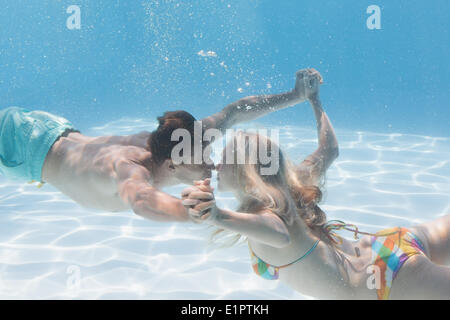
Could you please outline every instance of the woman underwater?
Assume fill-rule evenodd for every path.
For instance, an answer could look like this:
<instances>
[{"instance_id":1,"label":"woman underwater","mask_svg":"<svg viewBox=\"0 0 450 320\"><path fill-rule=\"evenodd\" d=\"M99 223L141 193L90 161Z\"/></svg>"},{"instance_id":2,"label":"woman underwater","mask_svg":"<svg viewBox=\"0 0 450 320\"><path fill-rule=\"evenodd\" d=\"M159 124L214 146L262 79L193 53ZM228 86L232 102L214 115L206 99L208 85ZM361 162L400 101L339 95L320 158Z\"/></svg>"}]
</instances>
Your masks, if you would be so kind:
<instances>
[{"instance_id":1,"label":"woman underwater","mask_svg":"<svg viewBox=\"0 0 450 320\"><path fill-rule=\"evenodd\" d=\"M199 181L182 192L182 197L191 217L194 221L206 223L218 228L216 234L226 230L247 237L250 254L254 271L262 277L272 280L278 279L303 294L322 299L450 299L450 214L433 221L408 228L396 227L380 231L375 234L367 234L355 241L346 240L335 234L333 230L346 229L360 234L356 226L346 224L340 221L327 221L325 214L317 204L321 199L320 183L327 169L338 155L338 145L332 126L321 106L319 98L320 74L313 69L303 71L305 96L311 103L318 123L319 147L298 166L291 165L274 142L261 135L239 133L225 146L223 162L217 166L219 190L233 192L240 204L237 212L216 207L210 180ZM260 169L264 166L258 161L249 161L251 146L255 144L266 144L271 152L277 152L279 156L279 169L275 174L262 175ZM225 154L233 154L235 159L245 159L245 164L227 164Z\"/></svg>"}]
</instances>

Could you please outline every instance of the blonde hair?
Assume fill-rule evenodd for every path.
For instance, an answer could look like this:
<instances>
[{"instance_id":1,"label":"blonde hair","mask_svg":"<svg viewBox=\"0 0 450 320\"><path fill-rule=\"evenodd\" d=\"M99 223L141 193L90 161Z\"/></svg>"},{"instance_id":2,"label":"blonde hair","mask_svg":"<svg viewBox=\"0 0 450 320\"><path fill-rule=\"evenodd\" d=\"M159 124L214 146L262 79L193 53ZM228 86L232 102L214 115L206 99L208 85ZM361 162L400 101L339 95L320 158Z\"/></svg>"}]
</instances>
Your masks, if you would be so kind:
<instances>
[{"instance_id":1,"label":"blonde hair","mask_svg":"<svg viewBox=\"0 0 450 320\"><path fill-rule=\"evenodd\" d=\"M267 209L278 215L287 225L292 225L295 219L300 217L310 229L314 233L322 239L328 242L329 236L323 227L326 222L326 215L317 205L322 199L322 192L318 186L304 185L299 179L292 164L285 158L283 153L276 144L267 137L258 134L238 132L234 137L233 150L235 160L241 156L245 157L245 163L233 165L234 173L238 185L242 186L247 198L239 207L237 211L250 213L263 209ZM254 163L248 160L261 145L266 145L267 152L276 153L279 163L277 173L269 175L260 175L263 165L258 160ZM222 229L218 229L211 234L210 244L218 244L217 240L221 240L221 247L231 246L239 242L241 235ZM251 146L250 142L253 142L253 149ZM244 145L243 149L237 148ZM322 180L322 187L325 180Z\"/></svg>"}]
</instances>

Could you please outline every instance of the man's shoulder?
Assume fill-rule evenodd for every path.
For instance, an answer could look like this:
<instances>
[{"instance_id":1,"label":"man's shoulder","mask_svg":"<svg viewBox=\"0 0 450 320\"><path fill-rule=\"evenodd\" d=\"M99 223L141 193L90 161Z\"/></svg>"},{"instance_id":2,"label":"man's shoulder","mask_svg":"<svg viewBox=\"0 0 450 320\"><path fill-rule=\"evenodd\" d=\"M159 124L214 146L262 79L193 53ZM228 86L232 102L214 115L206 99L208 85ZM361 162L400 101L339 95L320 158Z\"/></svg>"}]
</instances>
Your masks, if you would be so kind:
<instances>
[{"instance_id":1,"label":"man's shoulder","mask_svg":"<svg viewBox=\"0 0 450 320\"><path fill-rule=\"evenodd\" d=\"M150 169L152 164L152 160L151 153L143 148L139 148L134 146L121 146L119 150L115 150L115 152L111 159L114 170L119 177L128 177L130 173L142 175L146 176L150 174Z\"/></svg>"},{"instance_id":2,"label":"man's shoulder","mask_svg":"<svg viewBox=\"0 0 450 320\"><path fill-rule=\"evenodd\" d=\"M147 148L149 141L150 135L151 137L151 132L145 131L141 131L141 132L129 136L130 138L130 143L131 145L138 146L143 148Z\"/></svg>"},{"instance_id":3,"label":"man's shoulder","mask_svg":"<svg viewBox=\"0 0 450 320\"><path fill-rule=\"evenodd\" d=\"M116 160L126 161L132 163L139 165L144 165L144 166L152 161L152 155L150 151L144 148L131 145L129 146L119 146L116 148L112 147L114 154L113 158Z\"/></svg>"}]
</instances>

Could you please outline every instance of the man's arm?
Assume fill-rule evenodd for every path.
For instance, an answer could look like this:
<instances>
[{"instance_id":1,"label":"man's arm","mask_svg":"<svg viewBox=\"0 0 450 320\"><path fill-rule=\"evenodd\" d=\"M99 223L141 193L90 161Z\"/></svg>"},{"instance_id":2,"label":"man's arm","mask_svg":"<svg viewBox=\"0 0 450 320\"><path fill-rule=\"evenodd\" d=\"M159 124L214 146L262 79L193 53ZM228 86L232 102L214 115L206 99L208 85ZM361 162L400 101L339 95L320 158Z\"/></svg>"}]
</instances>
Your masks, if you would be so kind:
<instances>
[{"instance_id":1,"label":"man's arm","mask_svg":"<svg viewBox=\"0 0 450 320\"><path fill-rule=\"evenodd\" d=\"M206 118L202 119L202 124L204 129L215 128L223 131L240 122L250 121L274 111L298 104L305 101L305 96L301 86L297 85L299 80L298 75L301 71L301 70L297 72L297 78L295 88L291 91L279 94L271 95L248 96L232 103L228 105L221 111Z\"/></svg>"},{"instance_id":2,"label":"man's arm","mask_svg":"<svg viewBox=\"0 0 450 320\"><path fill-rule=\"evenodd\" d=\"M180 200L149 185L150 174L146 168L142 166L127 160L123 160L116 163L116 171L118 179L118 189L120 198L131 207L135 213L147 219L159 221L188 221L189 217L187 211Z\"/></svg>"},{"instance_id":3,"label":"man's arm","mask_svg":"<svg viewBox=\"0 0 450 320\"><path fill-rule=\"evenodd\" d=\"M317 124L318 139L319 145L317 149L313 153L306 157L304 161L297 167L297 173L300 179L304 184L313 185L318 185L321 178L326 172L334 160L338 157L339 153L338 142L334 130L328 117L322 107L319 96L319 88L321 77L319 73L315 70L304 74L303 76L308 79L304 82L307 82L309 86L306 91L307 97L313 109Z\"/></svg>"}]
</instances>

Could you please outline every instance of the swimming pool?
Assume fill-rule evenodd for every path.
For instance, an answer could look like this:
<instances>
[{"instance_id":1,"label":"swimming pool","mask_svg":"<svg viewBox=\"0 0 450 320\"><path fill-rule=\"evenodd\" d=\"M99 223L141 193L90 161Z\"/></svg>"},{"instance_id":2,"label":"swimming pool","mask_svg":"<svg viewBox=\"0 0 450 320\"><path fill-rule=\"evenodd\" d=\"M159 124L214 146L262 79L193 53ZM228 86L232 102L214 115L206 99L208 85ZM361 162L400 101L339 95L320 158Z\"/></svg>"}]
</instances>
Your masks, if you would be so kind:
<instances>
[{"instance_id":1,"label":"swimming pool","mask_svg":"<svg viewBox=\"0 0 450 320\"><path fill-rule=\"evenodd\" d=\"M320 206L329 218L342 219L370 232L396 225L409 226L450 213L450 167L449 102L448 20L444 13L449 4L444 1L414 5L406 1L361 1L325 1L318 4L300 1L281 4L275 1L195 1L143 1L137 2L77 1L81 19L80 28L68 28L68 20L77 10L68 12L71 2L18 1L3 5L0 15L0 108L15 105L48 111L67 118L87 135L129 134L156 128L155 118L167 110L184 109L201 118L219 110L229 103L248 95L284 92L293 88L295 71L305 67L316 67L326 79L321 91L324 108L333 124L339 143L340 155L328 171L325 198ZM266 281L253 274L246 245L213 251L206 242L210 230L205 225L160 223L142 219L131 212L102 212L81 207L49 185L37 189L35 185L19 183L0 177L0 298L113 299L308 299L277 281ZM317 135L312 109L305 103L239 127L279 129L280 144L291 160L299 162L317 147ZM381 29L369 29L367 7L375 3L381 8ZM231 194L217 193L219 207L234 208ZM178 197L184 185L165 190ZM213 159L219 159L221 146L218 142Z\"/></svg>"}]
</instances>

